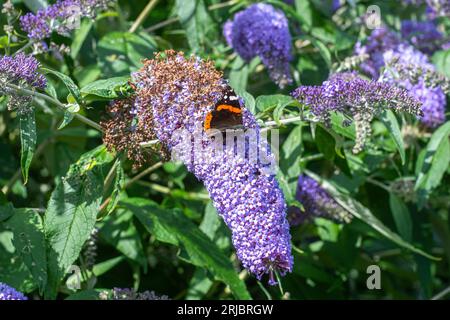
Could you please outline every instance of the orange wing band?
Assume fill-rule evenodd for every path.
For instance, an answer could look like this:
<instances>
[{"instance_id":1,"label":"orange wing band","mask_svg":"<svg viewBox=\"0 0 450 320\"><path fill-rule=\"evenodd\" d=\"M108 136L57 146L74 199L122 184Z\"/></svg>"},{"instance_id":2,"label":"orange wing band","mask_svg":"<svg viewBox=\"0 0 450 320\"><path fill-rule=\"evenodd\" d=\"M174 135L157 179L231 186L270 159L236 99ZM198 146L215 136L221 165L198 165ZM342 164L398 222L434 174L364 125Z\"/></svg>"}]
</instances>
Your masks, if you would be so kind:
<instances>
[{"instance_id":1,"label":"orange wing band","mask_svg":"<svg viewBox=\"0 0 450 320\"><path fill-rule=\"evenodd\" d=\"M223 105L219 105L216 109L218 111L223 110L227 110L234 113L240 114L243 111L239 108L237 108L230 105L226 105L222 104Z\"/></svg>"},{"instance_id":2,"label":"orange wing band","mask_svg":"<svg viewBox=\"0 0 450 320\"><path fill-rule=\"evenodd\" d=\"M210 129L211 126L212 114L213 113L209 112L206 117L204 123L204 129L205 131Z\"/></svg>"}]
</instances>

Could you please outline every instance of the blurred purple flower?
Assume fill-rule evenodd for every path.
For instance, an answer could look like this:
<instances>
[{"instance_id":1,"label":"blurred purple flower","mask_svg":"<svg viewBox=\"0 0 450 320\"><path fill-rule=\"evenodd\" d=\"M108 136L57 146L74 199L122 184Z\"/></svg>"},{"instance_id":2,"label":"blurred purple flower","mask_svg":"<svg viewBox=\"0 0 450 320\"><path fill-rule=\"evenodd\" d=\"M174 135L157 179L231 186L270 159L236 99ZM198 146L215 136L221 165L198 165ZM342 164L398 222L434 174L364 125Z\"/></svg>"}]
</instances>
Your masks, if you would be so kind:
<instances>
[{"instance_id":1,"label":"blurred purple flower","mask_svg":"<svg viewBox=\"0 0 450 320\"><path fill-rule=\"evenodd\" d=\"M300 208L296 207L290 208L288 216L289 221L292 226L296 226L316 217L328 218L338 222L351 222L352 216L333 199L319 184L316 180L306 175L300 175L298 179L296 198L302 205L304 209L303 213Z\"/></svg>"},{"instance_id":2,"label":"blurred purple flower","mask_svg":"<svg viewBox=\"0 0 450 320\"><path fill-rule=\"evenodd\" d=\"M443 34L439 32L435 23L430 21L421 22L417 21L411 21L407 20L402 22L401 29L402 38L408 41L415 47L421 51L427 54L431 54L442 47L444 39Z\"/></svg>"},{"instance_id":3,"label":"blurred purple flower","mask_svg":"<svg viewBox=\"0 0 450 320\"><path fill-rule=\"evenodd\" d=\"M383 109L393 109L397 111L403 111L417 115L421 115L420 104L416 99L409 95L407 90L399 88L389 83L378 82L373 80L369 81L361 78L354 72L347 72L334 74L320 86L301 86L295 90L292 94L300 103L304 104L310 108L311 112L328 126L330 125L331 118L331 112L340 112L350 117L355 122L356 136L356 141L352 152L357 153L361 151L367 138L371 135L371 122L375 115L379 114Z\"/></svg>"},{"instance_id":4,"label":"blurred purple flower","mask_svg":"<svg viewBox=\"0 0 450 320\"><path fill-rule=\"evenodd\" d=\"M29 38L35 40L41 40L49 37L54 30L59 34L63 35L67 35L73 30L79 27L79 20L83 17L95 17L95 13L96 9L106 9L112 0L58 0L56 3L45 8L39 10L35 13L28 13L20 17L21 28L27 33Z\"/></svg>"},{"instance_id":5,"label":"blurred purple flower","mask_svg":"<svg viewBox=\"0 0 450 320\"><path fill-rule=\"evenodd\" d=\"M427 83L427 78L423 75L417 79L417 75L411 76L404 66L408 66L408 68L434 71L435 67L430 63L427 56L419 51L408 45L400 45L394 50L385 51L384 58L385 62L389 65L391 61L395 61L394 67L387 70L383 76L384 80L402 87L408 90L410 94L422 103L422 108L423 114L420 121L426 126L432 128L436 127L445 121L445 110L446 100L445 95L440 87L433 87Z\"/></svg>"},{"instance_id":6,"label":"blurred purple flower","mask_svg":"<svg viewBox=\"0 0 450 320\"><path fill-rule=\"evenodd\" d=\"M0 300L28 300L28 298L20 292L15 289L11 287L6 284L0 282Z\"/></svg>"},{"instance_id":7,"label":"blurred purple flower","mask_svg":"<svg viewBox=\"0 0 450 320\"><path fill-rule=\"evenodd\" d=\"M41 89L45 88L46 84L46 79L43 75L39 74L38 69L40 66L39 62L32 56L25 55L24 53L20 53L14 56L0 56L0 88L3 81L5 84L10 83L18 85L26 84L31 87Z\"/></svg>"},{"instance_id":8,"label":"blurred purple flower","mask_svg":"<svg viewBox=\"0 0 450 320\"><path fill-rule=\"evenodd\" d=\"M264 64L268 69L271 79L282 88L292 82L289 63L292 59L291 54L292 44L287 19L282 11L276 9L270 5L261 3L257 3L238 13L234 16L234 20L225 24L224 34L228 42L240 56L243 59L248 62L255 57L259 56Z\"/></svg>"},{"instance_id":9,"label":"blurred purple flower","mask_svg":"<svg viewBox=\"0 0 450 320\"><path fill-rule=\"evenodd\" d=\"M25 55L24 53L20 53L14 56L0 56L0 95L4 95L9 96L8 105L8 110L15 110L20 114L27 114L33 110L31 103L32 99L32 96L23 94L18 94L14 88L11 88L11 85L19 86L23 89L28 89L33 90L38 89L42 89L46 87L46 78L38 72L39 62L32 56Z\"/></svg>"},{"instance_id":10,"label":"blurred purple flower","mask_svg":"<svg viewBox=\"0 0 450 320\"><path fill-rule=\"evenodd\" d=\"M369 54L369 58L360 65L362 71L370 76L374 79L377 79L379 76L379 72L380 68L384 65L383 55L385 51L389 50L394 48L401 43L400 39L395 33L391 31L387 27L383 27L378 29L373 30L371 34L367 39L364 44L358 42L355 47L355 55Z\"/></svg>"}]
</instances>

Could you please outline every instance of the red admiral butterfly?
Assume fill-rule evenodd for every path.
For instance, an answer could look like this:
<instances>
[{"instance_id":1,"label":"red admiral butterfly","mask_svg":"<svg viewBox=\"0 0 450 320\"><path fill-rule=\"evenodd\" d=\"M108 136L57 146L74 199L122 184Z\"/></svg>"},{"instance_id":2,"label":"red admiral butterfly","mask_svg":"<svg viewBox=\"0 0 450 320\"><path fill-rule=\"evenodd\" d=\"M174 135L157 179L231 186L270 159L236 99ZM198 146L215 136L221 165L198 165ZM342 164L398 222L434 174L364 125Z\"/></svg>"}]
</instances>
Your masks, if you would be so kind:
<instances>
[{"instance_id":1,"label":"red admiral butterfly","mask_svg":"<svg viewBox=\"0 0 450 320\"><path fill-rule=\"evenodd\" d=\"M222 130L243 125L242 114L242 109L239 100L239 98L231 87L228 84L223 93L222 97L216 104L214 110L208 113L204 121L204 130L215 129Z\"/></svg>"}]
</instances>

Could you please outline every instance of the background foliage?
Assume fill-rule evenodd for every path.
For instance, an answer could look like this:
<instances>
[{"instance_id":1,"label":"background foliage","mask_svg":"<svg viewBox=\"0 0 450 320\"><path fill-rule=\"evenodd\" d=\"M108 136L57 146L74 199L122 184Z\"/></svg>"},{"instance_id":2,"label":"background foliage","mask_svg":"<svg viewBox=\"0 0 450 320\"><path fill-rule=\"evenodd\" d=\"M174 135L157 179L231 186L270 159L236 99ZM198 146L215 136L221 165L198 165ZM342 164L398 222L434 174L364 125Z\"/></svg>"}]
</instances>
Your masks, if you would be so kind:
<instances>
[{"instance_id":1,"label":"background foliage","mask_svg":"<svg viewBox=\"0 0 450 320\"><path fill-rule=\"evenodd\" d=\"M48 95L64 103L78 101L82 108L63 112L42 98L35 98L35 116L21 117L6 109L7 97L0 97L0 214L0 280L36 298L63 299L96 298L101 290L115 287L154 291L176 299L330 299L431 298L449 286L450 265L449 194L450 170L449 122L410 144L401 135L407 120L388 112L373 123L374 133L366 149L356 156L350 152L355 138L354 127L343 127L336 118L330 130L301 121L280 126L280 167L278 178L288 203L293 205L297 177L304 171L316 177L344 208L357 218L344 225L320 218L291 229L295 270L281 280L281 288L257 281L240 268L231 244L230 233L216 213L203 186L180 164L169 162L161 164L155 155L143 169L135 170L123 156L109 153L102 144L101 133L73 116L78 113L98 123L104 116L108 101L120 97L129 75L141 66L141 59L152 57L154 52L172 48L213 60L261 121L274 121L300 115L300 107L288 94L299 84L318 84L327 79L332 65L351 55L356 42L371 32L353 19L364 13L369 4L381 6L383 22L397 30L400 20L417 16L418 12L405 9L396 1L349 1L342 17L351 24L344 27L333 20L328 1L297 0L293 6L277 0L265 1L283 10L289 19L295 52L291 65L296 83L281 91L270 81L258 58L246 65L227 45L221 33L222 24L237 11L249 5L251 1L182 0L158 2L136 30L129 31L148 1L123 1L94 20L86 19L71 37L53 36L52 41L70 47L70 53L61 57L48 54L38 54L49 82ZM415 201L408 202L390 189L394 182L404 178L415 181ZM373 264L380 266L382 273L382 290L368 290L366 268ZM67 287L68 267L78 264L82 271L82 288L75 292ZM85 254L87 241L94 227L98 229L95 265L90 270ZM432 59L439 71L450 75L450 50L435 52ZM47 1L14 1L23 11L34 11ZM4 32L0 37L0 51L5 48Z\"/></svg>"}]
</instances>

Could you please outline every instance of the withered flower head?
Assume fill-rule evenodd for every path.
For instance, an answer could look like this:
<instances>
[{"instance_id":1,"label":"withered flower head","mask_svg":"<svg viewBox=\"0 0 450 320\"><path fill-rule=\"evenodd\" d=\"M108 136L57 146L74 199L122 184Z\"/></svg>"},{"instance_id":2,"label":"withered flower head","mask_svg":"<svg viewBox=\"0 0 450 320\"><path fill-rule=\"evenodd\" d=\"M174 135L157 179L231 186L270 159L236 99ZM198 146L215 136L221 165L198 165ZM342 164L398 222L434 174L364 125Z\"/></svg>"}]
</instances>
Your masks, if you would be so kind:
<instances>
[{"instance_id":1,"label":"withered flower head","mask_svg":"<svg viewBox=\"0 0 450 320\"><path fill-rule=\"evenodd\" d=\"M109 118L101 123L104 133L103 141L110 151L114 150L118 152L125 152L127 158L133 162L133 167L137 168L143 165L149 158L148 150L141 148L140 143L155 139L156 137L151 127L139 121L136 112L136 101L140 99L136 97L132 97L127 99L113 101L108 107Z\"/></svg>"}]
</instances>

